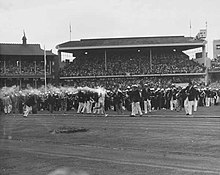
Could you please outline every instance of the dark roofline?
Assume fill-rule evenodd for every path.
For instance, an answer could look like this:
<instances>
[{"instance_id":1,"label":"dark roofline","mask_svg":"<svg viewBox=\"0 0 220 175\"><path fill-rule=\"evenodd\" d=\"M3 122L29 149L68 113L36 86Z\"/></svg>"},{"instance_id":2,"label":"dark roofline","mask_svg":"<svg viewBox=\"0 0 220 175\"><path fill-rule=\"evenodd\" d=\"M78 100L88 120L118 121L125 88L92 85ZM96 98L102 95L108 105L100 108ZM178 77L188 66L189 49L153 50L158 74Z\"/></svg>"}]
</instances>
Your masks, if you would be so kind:
<instances>
[{"instance_id":1,"label":"dark roofline","mask_svg":"<svg viewBox=\"0 0 220 175\"><path fill-rule=\"evenodd\" d=\"M90 38L80 39L80 41L84 41L99 40L109 40L124 39L136 39L151 38L172 38L183 37L184 39L184 36L180 35L176 35L178 36L156 36L142 37L120 37L112 38L114 37L106 38Z\"/></svg>"},{"instance_id":2,"label":"dark roofline","mask_svg":"<svg viewBox=\"0 0 220 175\"><path fill-rule=\"evenodd\" d=\"M0 45L25 45L21 43L20 43L0 43ZM34 43L32 44L25 44L27 45L41 45L39 44Z\"/></svg>"},{"instance_id":3,"label":"dark roofline","mask_svg":"<svg viewBox=\"0 0 220 175\"><path fill-rule=\"evenodd\" d=\"M150 48L155 47L186 47L187 49L192 48L197 48L205 45L207 41L203 40L197 40L192 37L176 36L153 36L149 37L138 37L106 38L99 38L87 39L83 39L76 41L70 41L57 45L56 48L59 51L75 50L96 49L108 49L127 48L148 47Z\"/></svg>"},{"instance_id":4,"label":"dark roofline","mask_svg":"<svg viewBox=\"0 0 220 175\"><path fill-rule=\"evenodd\" d=\"M62 51L69 50L82 50L99 49L115 49L119 48L117 49L124 48L141 48L146 47L150 48L161 47L179 47L183 46L187 47L188 46L192 46L192 48L195 48L203 46L205 44L192 43L194 44L182 43L180 44L156 44L148 45L150 44L146 45L128 45L112 46L94 46L78 47L70 47L60 48L58 47L57 49Z\"/></svg>"},{"instance_id":5,"label":"dark roofline","mask_svg":"<svg viewBox=\"0 0 220 175\"><path fill-rule=\"evenodd\" d=\"M44 50L42 49L41 48L40 44L29 44L11 43L0 43L0 55L9 56L43 56L44 54ZM55 56L57 55L53 53L52 50L46 50L47 57L48 56Z\"/></svg>"}]
</instances>

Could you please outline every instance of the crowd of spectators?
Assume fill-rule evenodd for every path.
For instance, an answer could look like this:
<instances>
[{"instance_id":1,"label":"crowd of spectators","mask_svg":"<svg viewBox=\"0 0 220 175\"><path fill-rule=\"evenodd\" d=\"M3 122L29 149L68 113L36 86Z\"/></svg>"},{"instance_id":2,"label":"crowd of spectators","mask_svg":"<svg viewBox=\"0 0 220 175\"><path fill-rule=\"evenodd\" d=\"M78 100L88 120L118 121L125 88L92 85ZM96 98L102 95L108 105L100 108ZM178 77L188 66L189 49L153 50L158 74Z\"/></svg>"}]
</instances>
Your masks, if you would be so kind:
<instances>
[{"instance_id":1,"label":"crowd of spectators","mask_svg":"<svg viewBox=\"0 0 220 175\"><path fill-rule=\"evenodd\" d=\"M209 87L213 89L220 89L220 80L218 81L216 81L209 84Z\"/></svg>"},{"instance_id":2,"label":"crowd of spectators","mask_svg":"<svg viewBox=\"0 0 220 175\"><path fill-rule=\"evenodd\" d=\"M12 60L11 60L4 61L0 61L0 71L1 75L40 75L44 74L44 62L42 61L20 61ZM50 66L51 65L47 64L47 74L49 74L50 70Z\"/></svg>"},{"instance_id":3,"label":"crowd of spectators","mask_svg":"<svg viewBox=\"0 0 220 175\"><path fill-rule=\"evenodd\" d=\"M201 65L197 63L192 60L189 60L189 57L185 54L181 52L172 52L170 53L156 53L153 58L153 69L152 73L161 74L180 73L200 73L205 71L205 68Z\"/></svg>"},{"instance_id":4,"label":"crowd of spectators","mask_svg":"<svg viewBox=\"0 0 220 175\"><path fill-rule=\"evenodd\" d=\"M211 68L210 66L209 71L220 71L220 59L216 59L211 62Z\"/></svg>"},{"instance_id":5,"label":"crowd of spectators","mask_svg":"<svg viewBox=\"0 0 220 175\"><path fill-rule=\"evenodd\" d=\"M119 85L120 89L124 90L125 89L129 86L133 85L134 84L140 84L142 85L146 83L150 84L153 87L157 87L164 88L168 87L173 83L183 83L183 82L187 83L189 80L196 84L199 84L204 85L200 79L201 78L194 77L190 77L190 80L188 76L177 76L173 77L150 77L130 78L111 78L91 79L81 79L67 80L62 82L61 85L62 86L64 85L78 87L83 87L87 86L93 88L98 87L96 86L103 87L106 89L114 89L115 86Z\"/></svg>"},{"instance_id":6,"label":"crowd of spectators","mask_svg":"<svg viewBox=\"0 0 220 175\"><path fill-rule=\"evenodd\" d=\"M92 76L115 75L131 75L154 74L162 74L185 73L198 73L205 72L205 67L189 59L189 56L188 56L182 52L175 51L163 52L157 51L159 52L153 52L151 59L149 53L144 53L140 52L134 53L129 52L125 53L108 53L106 57L102 54L93 54L87 53L78 57L64 67L61 71L61 76Z\"/></svg>"},{"instance_id":7,"label":"crowd of spectators","mask_svg":"<svg viewBox=\"0 0 220 175\"><path fill-rule=\"evenodd\" d=\"M205 71L205 68L201 65L189 59L187 55L182 52L176 51L152 51L152 56L147 52L143 52L139 50L138 52L108 52L106 55L98 53L93 53L87 52L75 58L72 62L68 63L60 70L60 75L65 77L70 76L96 76L119 75L135 75L158 74L163 74L186 73L200 73ZM44 61L35 61L25 60L19 61L11 59L4 61L0 61L0 71L1 75L40 75L44 74ZM50 71L50 64L47 64L47 75Z\"/></svg>"}]
</instances>

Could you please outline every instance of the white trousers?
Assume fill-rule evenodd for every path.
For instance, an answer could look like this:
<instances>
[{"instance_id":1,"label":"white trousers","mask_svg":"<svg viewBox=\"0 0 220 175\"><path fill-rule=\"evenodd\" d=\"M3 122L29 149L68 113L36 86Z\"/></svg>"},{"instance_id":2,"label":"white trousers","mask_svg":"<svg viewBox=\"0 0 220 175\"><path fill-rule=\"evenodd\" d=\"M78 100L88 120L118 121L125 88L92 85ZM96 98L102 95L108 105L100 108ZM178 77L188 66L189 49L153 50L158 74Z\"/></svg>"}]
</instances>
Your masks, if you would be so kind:
<instances>
[{"instance_id":1,"label":"white trousers","mask_svg":"<svg viewBox=\"0 0 220 175\"><path fill-rule=\"evenodd\" d=\"M188 101L189 115L193 115L192 114L193 109L194 101Z\"/></svg>"},{"instance_id":2,"label":"white trousers","mask_svg":"<svg viewBox=\"0 0 220 175\"><path fill-rule=\"evenodd\" d=\"M95 113L100 114L105 114L105 102L103 101L98 101L98 103L95 103L94 109L93 111L94 115Z\"/></svg>"},{"instance_id":3,"label":"white trousers","mask_svg":"<svg viewBox=\"0 0 220 175\"><path fill-rule=\"evenodd\" d=\"M4 110L5 114L7 114L11 113L12 107L13 106L9 104L9 105L4 106Z\"/></svg>"},{"instance_id":4,"label":"white trousers","mask_svg":"<svg viewBox=\"0 0 220 175\"><path fill-rule=\"evenodd\" d=\"M90 101L88 101L87 104L87 113L92 113L92 104L94 104Z\"/></svg>"},{"instance_id":5,"label":"white trousers","mask_svg":"<svg viewBox=\"0 0 220 175\"><path fill-rule=\"evenodd\" d=\"M90 102L88 101L87 100L84 104L82 111L82 113L89 113L89 107L88 109Z\"/></svg>"},{"instance_id":6,"label":"white trousers","mask_svg":"<svg viewBox=\"0 0 220 175\"><path fill-rule=\"evenodd\" d=\"M92 103L90 101L86 101L88 102L85 102L82 110L83 113L91 113Z\"/></svg>"},{"instance_id":7,"label":"white trousers","mask_svg":"<svg viewBox=\"0 0 220 175\"><path fill-rule=\"evenodd\" d=\"M194 102L194 111L197 111L198 105L198 100L195 99Z\"/></svg>"},{"instance_id":8,"label":"white trousers","mask_svg":"<svg viewBox=\"0 0 220 175\"><path fill-rule=\"evenodd\" d=\"M219 96L217 96L216 101L218 104L220 101L220 100Z\"/></svg>"},{"instance_id":9,"label":"white trousers","mask_svg":"<svg viewBox=\"0 0 220 175\"><path fill-rule=\"evenodd\" d=\"M172 100L171 98L170 103L170 110L172 110L176 109L177 105L177 100Z\"/></svg>"},{"instance_id":10,"label":"white trousers","mask_svg":"<svg viewBox=\"0 0 220 175\"><path fill-rule=\"evenodd\" d=\"M151 100L147 99L147 101L144 101L144 110L145 114L147 114L149 110L150 113L151 111Z\"/></svg>"},{"instance_id":11,"label":"white trousers","mask_svg":"<svg viewBox=\"0 0 220 175\"><path fill-rule=\"evenodd\" d=\"M214 98L211 98L210 101L213 106L214 104Z\"/></svg>"},{"instance_id":12,"label":"white trousers","mask_svg":"<svg viewBox=\"0 0 220 175\"><path fill-rule=\"evenodd\" d=\"M211 98L210 97L206 97L205 101L206 103L206 107L209 107L210 106Z\"/></svg>"},{"instance_id":13,"label":"white trousers","mask_svg":"<svg viewBox=\"0 0 220 175\"><path fill-rule=\"evenodd\" d=\"M79 102L79 104L77 112L78 113L84 112L82 111L83 109L85 104L83 102Z\"/></svg>"},{"instance_id":14,"label":"white trousers","mask_svg":"<svg viewBox=\"0 0 220 175\"><path fill-rule=\"evenodd\" d=\"M131 115L135 115L139 113L141 116L142 114L141 107L140 106L140 102L132 102L132 111Z\"/></svg>"},{"instance_id":15,"label":"white trousers","mask_svg":"<svg viewBox=\"0 0 220 175\"><path fill-rule=\"evenodd\" d=\"M186 114L192 115L193 105L194 105L194 101L189 101L188 98L189 97L187 97L184 102L184 106Z\"/></svg>"}]
</instances>

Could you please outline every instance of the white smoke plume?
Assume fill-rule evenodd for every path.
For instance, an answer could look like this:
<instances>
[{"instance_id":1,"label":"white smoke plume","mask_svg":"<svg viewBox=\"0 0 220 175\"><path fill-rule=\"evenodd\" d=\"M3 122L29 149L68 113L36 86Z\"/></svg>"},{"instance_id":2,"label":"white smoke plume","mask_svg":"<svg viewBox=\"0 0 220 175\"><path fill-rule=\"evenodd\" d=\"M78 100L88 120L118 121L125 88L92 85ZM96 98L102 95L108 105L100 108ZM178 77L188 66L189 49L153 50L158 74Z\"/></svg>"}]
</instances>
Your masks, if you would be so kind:
<instances>
[{"instance_id":1,"label":"white smoke plume","mask_svg":"<svg viewBox=\"0 0 220 175\"><path fill-rule=\"evenodd\" d=\"M102 95L106 94L106 90L104 88L100 87L95 88L85 87L79 87L77 88L69 86L65 87L61 86L62 87L57 87L50 85L48 85L45 93L45 87L43 86L37 89L31 87L21 90L20 91L18 86L6 87L4 87L0 89L0 96L1 100L4 96L13 95L22 95L24 96L32 94L33 95L51 94L64 94L62 93L75 94L79 92L77 91L92 92L97 93L101 96L104 96Z\"/></svg>"}]
</instances>

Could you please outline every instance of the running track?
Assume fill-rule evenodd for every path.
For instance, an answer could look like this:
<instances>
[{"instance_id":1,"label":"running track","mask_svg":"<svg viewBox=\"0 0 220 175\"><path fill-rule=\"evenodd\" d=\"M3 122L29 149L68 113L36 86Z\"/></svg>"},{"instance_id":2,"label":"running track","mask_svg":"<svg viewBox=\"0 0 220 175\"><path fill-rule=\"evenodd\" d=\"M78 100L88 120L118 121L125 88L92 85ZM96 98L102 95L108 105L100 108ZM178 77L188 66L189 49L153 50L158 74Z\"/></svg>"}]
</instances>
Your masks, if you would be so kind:
<instances>
[{"instance_id":1,"label":"running track","mask_svg":"<svg viewBox=\"0 0 220 175\"><path fill-rule=\"evenodd\" d=\"M122 117L114 116L104 117L68 115L31 115L26 119L19 116L5 116L1 118L1 130L0 151L10 153L11 156L5 155L0 159L2 163L1 167L0 174L28 174L38 171L38 175L47 173L55 167L64 166L75 166L86 171L90 174L174 174L220 174L220 118L216 117L211 118L197 115L196 118L188 118L183 115L177 116L164 116L160 115L147 117ZM84 127L90 130L86 133L64 134L52 134L48 132L60 126L65 126ZM18 155L22 155L34 165L29 169L27 169L25 159L19 159ZM35 165L35 163L39 158L39 161L47 160L47 163ZM13 169L7 168L9 163L13 164ZM14 155L17 161L10 161Z\"/></svg>"}]
</instances>

